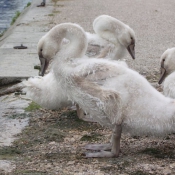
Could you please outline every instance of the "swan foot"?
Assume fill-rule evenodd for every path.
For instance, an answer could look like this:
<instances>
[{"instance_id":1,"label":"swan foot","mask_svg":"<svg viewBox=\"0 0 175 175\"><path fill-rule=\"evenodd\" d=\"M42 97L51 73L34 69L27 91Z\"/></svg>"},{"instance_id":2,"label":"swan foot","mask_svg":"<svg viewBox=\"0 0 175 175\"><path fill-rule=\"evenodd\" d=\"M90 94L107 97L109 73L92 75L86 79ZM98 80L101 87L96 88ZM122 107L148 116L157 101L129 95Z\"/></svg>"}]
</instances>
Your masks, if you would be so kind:
<instances>
[{"instance_id":1,"label":"swan foot","mask_svg":"<svg viewBox=\"0 0 175 175\"><path fill-rule=\"evenodd\" d=\"M85 149L96 150L96 151L101 150L98 152L90 153L86 153L86 158L91 158L104 157L113 158L118 157L120 152L121 152L120 149L120 141L122 129L121 125L115 125L115 127L114 127L112 136L111 140L111 144L101 144L103 145L97 144L90 144L85 146ZM110 151L104 151L106 150L112 150Z\"/></svg>"},{"instance_id":2,"label":"swan foot","mask_svg":"<svg viewBox=\"0 0 175 175\"><path fill-rule=\"evenodd\" d=\"M83 147L87 150L90 150L103 151L111 150L112 146L109 142L108 144L88 144L84 146L86 147Z\"/></svg>"},{"instance_id":3,"label":"swan foot","mask_svg":"<svg viewBox=\"0 0 175 175\"><path fill-rule=\"evenodd\" d=\"M105 158L103 157L111 158L115 158L119 156L119 154L111 153L113 152L103 151L99 151L101 152L90 153L86 153L86 158Z\"/></svg>"}]
</instances>

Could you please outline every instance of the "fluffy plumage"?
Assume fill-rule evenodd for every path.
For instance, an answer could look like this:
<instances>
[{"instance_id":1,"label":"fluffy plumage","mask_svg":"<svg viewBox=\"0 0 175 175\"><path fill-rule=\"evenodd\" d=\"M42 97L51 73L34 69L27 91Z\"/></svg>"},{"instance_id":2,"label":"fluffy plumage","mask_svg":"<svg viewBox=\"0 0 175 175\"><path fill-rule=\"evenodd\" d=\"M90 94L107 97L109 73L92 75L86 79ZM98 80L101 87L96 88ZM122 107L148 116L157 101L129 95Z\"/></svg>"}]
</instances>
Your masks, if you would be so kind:
<instances>
[{"instance_id":1,"label":"fluffy plumage","mask_svg":"<svg viewBox=\"0 0 175 175\"><path fill-rule=\"evenodd\" d=\"M93 24L93 28L96 34L92 34L87 32L86 33L88 40L89 46L86 54L91 57L95 56L94 51L92 54L92 47L96 50L100 45L101 49L100 52L98 56L99 58L103 58L107 57L116 60L123 59L128 49L128 51L133 59L135 59L135 50L134 52L135 45L135 41L136 39L134 30L130 27L119 20L113 17L106 15L100 15L94 20ZM95 45L97 47L95 48L94 47Z\"/></svg>"},{"instance_id":2,"label":"fluffy plumage","mask_svg":"<svg viewBox=\"0 0 175 175\"><path fill-rule=\"evenodd\" d=\"M27 96L44 108L53 110L57 110L62 108L65 107L69 107L73 104L68 99L61 87L56 82L55 78L52 71L51 70L48 74L43 77L40 76L31 78L22 82L25 87L23 90L23 91L27 93Z\"/></svg>"},{"instance_id":3,"label":"fluffy plumage","mask_svg":"<svg viewBox=\"0 0 175 175\"><path fill-rule=\"evenodd\" d=\"M94 58L90 59L82 57L84 56L87 46L87 41L85 32L80 26L69 23L63 23L52 29L48 35L52 35L55 30L57 38L53 37L55 48L53 48L52 52L56 53L53 66L53 73L57 82L65 92L68 98L69 99L77 104L85 111L96 121L102 125L113 129L111 152L104 151L93 153L88 153L86 157L114 157L119 156L121 131L129 132L130 134L139 135L153 135L162 136L175 131L175 101L169 98L165 97L151 86L146 79L136 72L122 65L118 64L118 62L105 59L98 59ZM50 51L51 45L47 45L45 42L41 41L38 46L38 53L46 62L52 59ZM65 46L60 44L64 38L70 40L69 44ZM87 149L94 149L90 145Z\"/></svg>"},{"instance_id":4,"label":"fluffy plumage","mask_svg":"<svg viewBox=\"0 0 175 175\"><path fill-rule=\"evenodd\" d=\"M135 44L135 34L133 30L129 26L114 18L110 16L106 15L101 15L94 20L93 25L94 30L97 34L91 34L86 31L86 36L88 40L88 48L85 54L91 57L96 56L100 58L104 58L108 57L111 59L117 60L122 59L126 52L127 52L127 48L133 41L129 38L133 38ZM43 107L47 109L54 109L56 110L71 105L71 103L64 94L64 90L62 90L60 86L56 81L53 75L52 70L52 64L49 68L51 71L47 76L30 78L26 81L23 82L26 88L24 90L31 99ZM38 46L42 42L47 42L47 43L44 49L46 50L48 45L52 46L52 48L49 47L51 55L49 56L52 57L55 55L54 48L56 45L56 39L60 39L58 38L57 33L54 26L54 28L39 40ZM66 47L70 42L66 37L60 42L61 46ZM126 66L125 62L120 62L118 63ZM52 38L56 38L53 41Z\"/></svg>"}]
</instances>

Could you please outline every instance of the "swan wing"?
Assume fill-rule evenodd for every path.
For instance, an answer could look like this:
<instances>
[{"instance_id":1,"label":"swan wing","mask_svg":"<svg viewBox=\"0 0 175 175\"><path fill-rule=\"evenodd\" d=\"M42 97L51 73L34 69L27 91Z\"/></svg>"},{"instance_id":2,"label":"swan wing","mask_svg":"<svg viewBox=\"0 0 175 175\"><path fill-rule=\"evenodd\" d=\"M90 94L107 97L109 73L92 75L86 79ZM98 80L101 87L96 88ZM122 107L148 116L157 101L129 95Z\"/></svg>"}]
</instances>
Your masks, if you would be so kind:
<instances>
[{"instance_id":1,"label":"swan wing","mask_svg":"<svg viewBox=\"0 0 175 175\"><path fill-rule=\"evenodd\" d=\"M83 67L82 71L81 69L82 74L81 75L83 79L88 79L86 80L91 81L100 85L102 85L104 81L108 80L109 79L113 78L125 73L127 69L126 68L127 66L125 62L121 61L111 61L111 59L109 63L109 61L105 59L106 60L98 60L98 62L94 62L93 64L88 64L85 68Z\"/></svg>"},{"instance_id":2,"label":"swan wing","mask_svg":"<svg viewBox=\"0 0 175 175\"><path fill-rule=\"evenodd\" d=\"M80 89L80 96L81 102L79 103L80 107L86 110L89 110L86 112L90 113L91 116L98 118L102 118L100 119L103 120L104 116L108 116L107 117L110 121L110 123L115 124L119 124L121 121L121 101L120 94L115 91L109 89L105 89L103 86L99 86L98 84L93 82L82 76L74 76L74 81L76 84ZM99 121L98 119L96 120Z\"/></svg>"},{"instance_id":3,"label":"swan wing","mask_svg":"<svg viewBox=\"0 0 175 175\"><path fill-rule=\"evenodd\" d=\"M171 74L165 79L163 86L163 91L164 95L168 97L175 98L175 87L174 89L175 85L175 72Z\"/></svg>"}]
</instances>

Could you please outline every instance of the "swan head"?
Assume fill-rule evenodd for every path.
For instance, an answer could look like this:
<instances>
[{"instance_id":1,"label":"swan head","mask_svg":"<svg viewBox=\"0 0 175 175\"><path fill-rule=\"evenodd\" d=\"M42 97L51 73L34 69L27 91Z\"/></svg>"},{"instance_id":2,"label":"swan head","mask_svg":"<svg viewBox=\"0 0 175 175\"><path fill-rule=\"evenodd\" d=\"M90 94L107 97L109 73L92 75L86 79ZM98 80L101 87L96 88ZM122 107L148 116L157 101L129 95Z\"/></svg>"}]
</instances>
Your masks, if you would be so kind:
<instances>
[{"instance_id":1,"label":"swan head","mask_svg":"<svg viewBox=\"0 0 175 175\"><path fill-rule=\"evenodd\" d=\"M115 18L107 15L101 15L96 18L93 23L93 28L96 34L97 34L101 37L109 41L118 47L118 45L120 45L126 48L133 59L135 59L135 43L136 39L134 30L127 25Z\"/></svg>"},{"instance_id":2,"label":"swan head","mask_svg":"<svg viewBox=\"0 0 175 175\"><path fill-rule=\"evenodd\" d=\"M38 43L37 50L38 50L38 54L40 61L41 65L41 69L39 74L40 76L44 76L44 74L46 70L48 67L50 60L55 56L58 51L58 46L57 42L53 38L46 34L46 35L41 38Z\"/></svg>"},{"instance_id":3,"label":"swan head","mask_svg":"<svg viewBox=\"0 0 175 175\"><path fill-rule=\"evenodd\" d=\"M125 46L125 47L128 51L132 58L135 59L135 39L136 41L135 32L128 26L126 26L125 29L124 28L120 34L119 33L118 39L121 44L121 45Z\"/></svg>"},{"instance_id":4,"label":"swan head","mask_svg":"<svg viewBox=\"0 0 175 175\"><path fill-rule=\"evenodd\" d=\"M160 85L163 82L166 77L167 76L173 72L174 70L175 72L175 47L173 48L167 49L162 55L160 59L160 74L161 74L160 78L158 82Z\"/></svg>"},{"instance_id":5,"label":"swan head","mask_svg":"<svg viewBox=\"0 0 175 175\"><path fill-rule=\"evenodd\" d=\"M41 69L39 74L40 76L44 76L44 74L49 64L50 60L54 58L55 56L62 59L80 57L82 57L87 49L87 40L86 35L82 27L76 24L72 23L63 23L57 25L50 30L47 34L40 39L37 47L38 53L39 58L41 63Z\"/></svg>"}]
</instances>

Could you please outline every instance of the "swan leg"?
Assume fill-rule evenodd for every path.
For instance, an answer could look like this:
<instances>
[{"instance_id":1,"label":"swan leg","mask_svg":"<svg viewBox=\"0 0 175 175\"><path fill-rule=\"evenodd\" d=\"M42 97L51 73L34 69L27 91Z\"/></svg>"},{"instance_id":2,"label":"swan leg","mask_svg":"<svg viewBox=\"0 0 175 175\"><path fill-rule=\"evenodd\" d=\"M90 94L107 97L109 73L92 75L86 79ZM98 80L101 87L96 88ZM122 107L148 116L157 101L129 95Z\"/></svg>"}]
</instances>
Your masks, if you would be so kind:
<instances>
[{"instance_id":1,"label":"swan leg","mask_svg":"<svg viewBox=\"0 0 175 175\"><path fill-rule=\"evenodd\" d=\"M88 115L84 114L84 111L78 107L80 106L78 105L76 105L77 110L77 114L78 118L84 121L90 122L94 122L93 118L92 118Z\"/></svg>"},{"instance_id":2,"label":"swan leg","mask_svg":"<svg viewBox=\"0 0 175 175\"><path fill-rule=\"evenodd\" d=\"M86 156L87 158L92 157L118 157L120 152L120 141L122 129L121 125L116 125L113 131L112 140L112 145L111 152L107 151L103 151L103 150L99 152L90 153L86 153Z\"/></svg>"}]
</instances>

